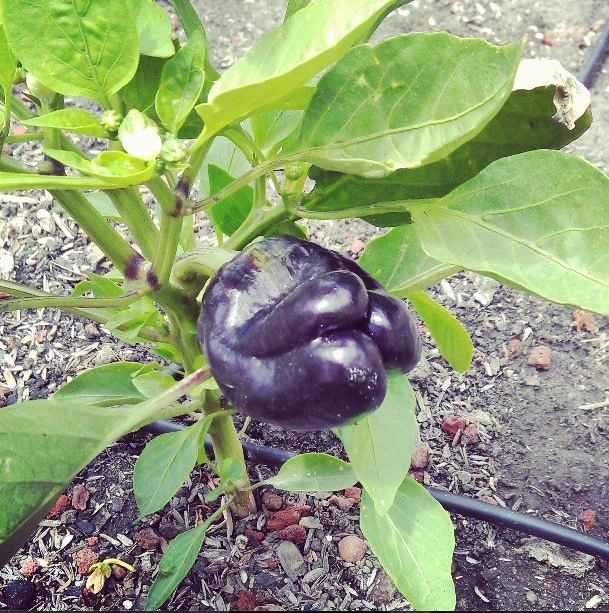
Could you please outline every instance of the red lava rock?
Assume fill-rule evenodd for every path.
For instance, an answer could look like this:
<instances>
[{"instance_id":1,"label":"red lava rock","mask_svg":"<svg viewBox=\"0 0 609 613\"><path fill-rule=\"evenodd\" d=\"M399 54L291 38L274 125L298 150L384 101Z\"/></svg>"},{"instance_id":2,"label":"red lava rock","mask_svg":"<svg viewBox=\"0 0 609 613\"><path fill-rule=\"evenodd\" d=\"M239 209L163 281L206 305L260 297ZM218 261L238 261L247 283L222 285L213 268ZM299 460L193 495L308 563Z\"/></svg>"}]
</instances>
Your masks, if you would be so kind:
<instances>
[{"instance_id":1,"label":"red lava rock","mask_svg":"<svg viewBox=\"0 0 609 613\"><path fill-rule=\"evenodd\" d=\"M578 519L578 520L585 532L590 533L594 528L596 524L597 519L596 512L590 509L587 509L582 511Z\"/></svg>"},{"instance_id":2,"label":"red lava rock","mask_svg":"<svg viewBox=\"0 0 609 613\"><path fill-rule=\"evenodd\" d=\"M62 513L70 507L70 500L66 494L62 494L56 502L53 507L46 516L47 519L56 519Z\"/></svg>"},{"instance_id":3,"label":"red lava rock","mask_svg":"<svg viewBox=\"0 0 609 613\"><path fill-rule=\"evenodd\" d=\"M269 557L260 561L266 568L270 570L274 570L277 569L278 565L278 561L274 558L273 557Z\"/></svg>"},{"instance_id":4,"label":"red lava rock","mask_svg":"<svg viewBox=\"0 0 609 613\"><path fill-rule=\"evenodd\" d=\"M424 471L422 470L417 469L413 469L408 472L408 475L415 479L418 483L423 484L424 482Z\"/></svg>"},{"instance_id":5,"label":"red lava rock","mask_svg":"<svg viewBox=\"0 0 609 613\"><path fill-rule=\"evenodd\" d=\"M338 543L338 555L343 560L350 563L354 563L364 558L367 547L367 545L363 539L355 535L349 535L342 538Z\"/></svg>"},{"instance_id":6,"label":"red lava rock","mask_svg":"<svg viewBox=\"0 0 609 613\"><path fill-rule=\"evenodd\" d=\"M291 507L286 509L275 512L269 519L266 524L267 529L270 531L279 531L290 525L294 525L298 523L301 518L301 514L298 509Z\"/></svg>"},{"instance_id":7,"label":"red lava rock","mask_svg":"<svg viewBox=\"0 0 609 613\"><path fill-rule=\"evenodd\" d=\"M273 492L265 491L262 497L262 503L269 509L273 511L279 511L283 506L283 498L279 495Z\"/></svg>"},{"instance_id":8,"label":"red lava rock","mask_svg":"<svg viewBox=\"0 0 609 613\"><path fill-rule=\"evenodd\" d=\"M135 535L133 539L135 543L143 549L148 550L156 550L160 542L160 538L151 528L147 528L142 530Z\"/></svg>"},{"instance_id":9,"label":"red lava rock","mask_svg":"<svg viewBox=\"0 0 609 613\"><path fill-rule=\"evenodd\" d=\"M309 516L311 511L311 507L305 502L301 500L295 504L288 508L293 508L297 510L300 514L301 517Z\"/></svg>"},{"instance_id":10,"label":"red lava rock","mask_svg":"<svg viewBox=\"0 0 609 613\"><path fill-rule=\"evenodd\" d=\"M551 362L550 348L545 345L539 345L533 349L529 356L527 361L528 365L535 367L538 370L549 370Z\"/></svg>"},{"instance_id":11,"label":"red lava rock","mask_svg":"<svg viewBox=\"0 0 609 613\"><path fill-rule=\"evenodd\" d=\"M441 429L452 438L456 435L457 431L459 430L463 431L466 426L466 422L465 418L458 416L449 416L444 418Z\"/></svg>"},{"instance_id":12,"label":"red lava rock","mask_svg":"<svg viewBox=\"0 0 609 613\"><path fill-rule=\"evenodd\" d=\"M299 525L290 525L281 530L276 533L278 537L283 540L290 541L295 544L302 544L306 541L307 535L306 529Z\"/></svg>"},{"instance_id":13,"label":"red lava rock","mask_svg":"<svg viewBox=\"0 0 609 613\"><path fill-rule=\"evenodd\" d=\"M256 602L254 597L252 593L244 590L245 591L240 592L236 605L236 611L251 611L255 610L256 606Z\"/></svg>"},{"instance_id":14,"label":"red lava rock","mask_svg":"<svg viewBox=\"0 0 609 613\"><path fill-rule=\"evenodd\" d=\"M484 502L489 504L496 505L498 504L496 500L493 498L489 496L482 496L481 498L480 496L480 501Z\"/></svg>"},{"instance_id":15,"label":"red lava rock","mask_svg":"<svg viewBox=\"0 0 609 613\"><path fill-rule=\"evenodd\" d=\"M357 237L353 242L349 249L350 253L354 256L359 256L363 251L365 247L365 243Z\"/></svg>"},{"instance_id":16,"label":"red lava rock","mask_svg":"<svg viewBox=\"0 0 609 613\"><path fill-rule=\"evenodd\" d=\"M0 299L5 299L10 297L11 295L7 293L3 292L0 292Z\"/></svg>"},{"instance_id":17,"label":"red lava rock","mask_svg":"<svg viewBox=\"0 0 609 613\"><path fill-rule=\"evenodd\" d=\"M265 536L264 532L254 530L250 528L247 528L244 533L247 538L252 540L256 542L260 542L264 540Z\"/></svg>"},{"instance_id":18,"label":"red lava rock","mask_svg":"<svg viewBox=\"0 0 609 613\"><path fill-rule=\"evenodd\" d=\"M419 443L413 454L411 458L411 467L414 469L424 469L428 464L431 451L430 446L426 443Z\"/></svg>"},{"instance_id":19,"label":"red lava rock","mask_svg":"<svg viewBox=\"0 0 609 613\"><path fill-rule=\"evenodd\" d=\"M29 558L21 567L20 572L22 576L26 578L30 578L39 570L40 566L38 562L34 558Z\"/></svg>"},{"instance_id":20,"label":"red lava rock","mask_svg":"<svg viewBox=\"0 0 609 613\"><path fill-rule=\"evenodd\" d=\"M357 503L354 499L341 496L333 495L328 500L329 504L333 504L343 511L347 511Z\"/></svg>"},{"instance_id":21,"label":"red lava rock","mask_svg":"<svg viewBox=\"0 0 609 613\"><path fill-rule=\"evenodd\" d=\"M85 540L87 544L87 545L92 546L98 545L99 539L97 536L90 536L92 537L87 537Z\"/></svg>"},{"instance_id":22,"label":"red lava rock","mask_svg":"<svg viewBox=\"0 0 609 613\"><path fill-rule=\"evenodd\" d=\"M88 548L83 548L73 553L73 560L78 573L82 575L86 575L90 574L90 567L99 561L99 557L96 552Z\"/></svg>"},{"instance_id":23,"label":"red lava rock","mask_svg":"<svg viewBox=\"0 0 609 613\"><path fill-rule=\"evenodd\" d=\"M460 441L462 444L469 445L474 445L479 443L480 439L476 424L469 424L463 431Z\"/></svg>"},{"instance_id":24,"label":"red lava rock","mask_svg":"<svg viewBox=\"0 0 609 613\"><path fill-rule=\"evenodd\" d=\"M352 486L348 488L345 488L344 493L345 497L352 499L359 503L361 501L361 497L362 489L356 486Z\"/></svg>"},{"instance_id":25,"label":"red lava rock","mask_svg":"<svg viewBox=\"0 0 609 613\"><path fill-rule=\"evenodd\" d=\"M521 342L517 339L513 339L508 342L507 349L507 359L510 360L514 359L522 355L523 351L523 347Z\"/></svg>"},{"instance_id":26,"label":"red lava rock","mask_svg":"<svg viewBox=\"0 0 609 613\"><path fill-rule=\"evenodd\" d=\"M80 485L76 485L73 490L72 495L72 508L79 510L85 510L89 499L90 495L88 491L84 486Z\"/></svg>"},{"instance_id":27,"label":"red lava rock","mask_svg":"<svg viewBox=\"0 0 609 613\"><path fill-rule=\"evenodd\" d=\"M576 328L577 331L584 329L592 333L597 334L599 330L593 313L583 310L579 309L573 311L572 315L573 319L571 326Z\"/></svg>"}]
</instances>

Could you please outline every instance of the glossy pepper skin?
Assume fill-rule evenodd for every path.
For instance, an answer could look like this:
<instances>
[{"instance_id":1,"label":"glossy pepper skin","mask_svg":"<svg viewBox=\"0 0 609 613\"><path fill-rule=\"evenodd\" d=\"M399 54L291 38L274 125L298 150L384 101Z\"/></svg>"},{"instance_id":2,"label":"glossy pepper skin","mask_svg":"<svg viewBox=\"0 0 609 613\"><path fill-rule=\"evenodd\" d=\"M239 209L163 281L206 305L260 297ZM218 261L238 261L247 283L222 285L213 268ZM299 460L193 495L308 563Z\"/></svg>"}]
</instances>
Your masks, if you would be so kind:
<instances>
[{"instance_id":1,"label":"glossy pepper skin","mask_svg":"<svg viewBox=\"0 0 609 613\"><path fill-rule=\"evenodd\" d=\"M402 302L388 294L376 280L353 261L337 253L310 242L289 236L276 236L250 245L217 271L204 293L198 327L199 339L221 391L234 406L255 419L296 430L321 430L340 426L380 406L387 391L387 370L398 368L406 374L419 361L421 342L414 322Z\"/></svg>"}]
</instances>

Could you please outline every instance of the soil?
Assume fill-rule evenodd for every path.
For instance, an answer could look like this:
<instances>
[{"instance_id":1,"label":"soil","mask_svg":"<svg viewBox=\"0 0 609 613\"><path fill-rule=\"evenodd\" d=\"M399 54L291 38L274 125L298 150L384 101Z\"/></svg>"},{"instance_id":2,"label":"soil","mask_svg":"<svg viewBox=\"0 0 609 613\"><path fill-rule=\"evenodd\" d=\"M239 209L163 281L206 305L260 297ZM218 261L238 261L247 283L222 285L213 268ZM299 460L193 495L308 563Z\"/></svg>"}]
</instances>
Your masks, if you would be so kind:
<instances>
[{"instance_id":1,"label":"soil","mask_svg":"<svg viewBox=\"0 0 609 613\"><path fill-rule=\"evenodd\" d=\"M465 271L430 289L431 295L453 312L472 336L475 347L474 364L464 375L455 374L440 356L430 336L424 332L424 358L410 378L417 392L417 414L422 440L431 447L431 459L421 476L424 482L509 507L609 539L609 391L609 317L587 317ZM112 445L76 478L67 493L71 499L75 487L84 486L90 497L83 510L68 506L45 522L0 574L0 588L23 576L23 564L34 558L37 567L31 578L38 592L30 607L37 610L141 610L165 543L194 522L213 475L199 467L163 511L140 524L131 486L132 466L150 435L138 432ZM409 605L395 590L369 550L361 562L347 563L338 555L337 544L344 535L358 534L357 505L341 508L340 500L320 493L301 497L282 494L279 503L309 505L305 542L297 547L305 566L293 575L282 558L277 559L278 537L264 528L270 501L258 499L260 512L246 519L214 526L194 567L165 607L171 610L248 610L257 605L272 610L409 610ZM609 609L609 563L505 529L454 515L457 544L454 565L458 610L554 610ZM576 76L589 57L600 29L609 15L609 5L603 0L557 1L415 0L394 12L374 36L379 39L413 30L446 31L462 36L482 36L495 43L506 43L528 34L526 56L557 58ZM0 323L0 399L7 403L46 396L85 368L122 359L148 361L155 358L145 350L114 340L102 327L49 310L7 315ZM67 218L53 210L48 194L1 194L0 246L15 257L9 278L64 294L90 271L106 272L107 264ZM262 34L281 21L287 1L225 0L199 3L205 24L217 67L226 68ZM568 148L608 173L609 66L600 73L591 93L595 121L590 131ZM78 572L73 556L85 547L101 557L118 557L133 562L138 573L110 579L100 596L84 600L82 590L86 577ZM329 433L294 433L252 422L246 432L252 442L296 451L324 451L341 455L340 443ZM379 230L358 220L310 224L315 241L352 255ZM475 426L480 442L449 439L441 428L444 417L460 416ZM546 371L527 364L532 350L542 344L549 348L551 363ZM249 466L253 480L272 474L271 468ZM31 160L39 153L19 145L12 154ZM0 592L0 608L6 606L6 589Z\"/></svg>"}]
</instances>

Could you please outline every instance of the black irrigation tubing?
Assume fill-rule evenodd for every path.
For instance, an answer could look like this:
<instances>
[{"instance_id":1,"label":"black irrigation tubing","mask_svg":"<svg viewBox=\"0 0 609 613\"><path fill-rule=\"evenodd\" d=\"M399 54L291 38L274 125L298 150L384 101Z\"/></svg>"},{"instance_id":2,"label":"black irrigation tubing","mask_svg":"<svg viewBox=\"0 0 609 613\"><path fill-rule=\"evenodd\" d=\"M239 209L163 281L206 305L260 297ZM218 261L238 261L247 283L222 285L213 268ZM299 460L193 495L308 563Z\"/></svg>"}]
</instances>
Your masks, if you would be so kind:
<instances>
[{"instance_id":1,"label":"black irrigation tubing","mask_svg":"<svg viewBox=\"0 0 609 613\"><path fill-rule=\"evenodd\" d=\"M428 487L428 491L447 511L471 518L506 527L562 545L590 555L602 558L609 561L609 543L601 539L547 520L514 511L510 509L488 503L469 497L452 493L438 488ZM284 450L271 448L243 441L246 459L254 463L260 463L275 467L278 467L297 454ZM154 434L181 431L186 427L172 421L162 420L148 425L145 430ZM211 444L208 438L206 446L211 452Z\"/></svg>"},{"instance_id":2,"label":"black irrigation tubing","mask_svg":"<svg viewBox=\"0 0 609 613\"><path fill-rule=\"evenodd\" d=\"M513 529L609 561L609 543L601 539L547 520L511 510L500 506L487 503L467 496L455 494L438 488L428 487L428 491L446 510L460 515ZM608 53L609 47L609 18L601 31L598 42L579 75L579 79L588 89L592 87ZM288 451L261 446L244 441L243 445L246 459L254 463L260 463L278 467L297 454ZM184 425L166 420L160 420L145 427L144 430L156 434L179 431L185 429ZM207 439L206 446L211 451L211 442Z\"/></svg>"}]
</instances>

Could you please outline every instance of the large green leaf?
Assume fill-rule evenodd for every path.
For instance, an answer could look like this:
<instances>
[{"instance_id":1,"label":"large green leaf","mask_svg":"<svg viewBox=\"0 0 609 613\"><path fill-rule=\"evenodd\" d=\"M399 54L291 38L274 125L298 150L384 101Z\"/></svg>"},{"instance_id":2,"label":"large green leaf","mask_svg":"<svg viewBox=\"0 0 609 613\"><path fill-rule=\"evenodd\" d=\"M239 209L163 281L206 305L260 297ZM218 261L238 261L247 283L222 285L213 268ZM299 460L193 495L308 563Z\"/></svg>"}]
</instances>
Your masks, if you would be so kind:
<instances>
[{"instance_id":1,"label":"large green leaf","mask_svg":"<svg viewBox=\"0 0 609 613\"><path fill-rule=\"evenodd\" d=\"M609 255L607 233L609 226L609 180L603 173L581 158L554 151L541 150L517 155L497 161L442 199L408 203L424 249L433 258L485 274L554 302L609 315Z\"/></svg>"},{"instance_id":2,"label":"large green leaf","mask_svg":"<svg viewBox=\"0 0 609 613\"><path fill-rule=\"evenodd\" d=\"M369 242L358 261L359 265L369 272L389 291L397 297L404 297L424 289L446 277L459 271L459 267L441 262L426 255L421 246L415 224L406 224L392 229L382 236L375 238Z\"/></svg>"},{"instance_id":3,"label":"large green leaf","mask_svg":"<svg viewBox=\"0 0 609 613\"><path fill-rule=\"evenodd\" d=\"M239 228L247 216L253 205L254 194L252 186L246 185L233 194L213 206L207 213L214 226L220 229L222 233L230 236ZM214 194L218 192L223 188L233 182L234 178L221 168L212 164L208 164L210 193Z\"/></svg>"},{"instance_id":4,"label":"large green leaf","mask_svg":"<svg viewBox=\"0 0 609 613\"><path fill-rule=\"evenodd\" d=\"M3 17L7 38L12 49L27 70L31 72L46 86L64 95L87 96L107 105L109 95L116 92L132 78L137 68L139 57L138 36L134 19L121 0L90 1L80 0L3 0Z\"/></svg>"},{"instance_id":5,"label":"large green leaf","mask_svg":"<svg viewBox=\"0 0 609 613\"><path fill-rule=\"evenodd\" d=\"M328 454L320 453L305 453L296 456L286 461L281 467L277 475L267 480L270 485L283 490L303 492L314 491L336 491L344 489L353 485L357 482L357 478L351 466L346 462Z\"/></svg>"},{"instance_id":6,"label":"large green leaf","mask_svg":"<svg viewBox=\"0 0 609 613\"><path fill-rule=\"evenodd\" d=\"M59 110L26 120L21 121L25 125L30 126L55 128L79 134L85 134L98 137L106 137L107 133L99 119L84 109L69 108Z\"/></svg>"},{"instance_id":7,"label":"large green leaf","mask_svg":"<svg viewBox=\"0 0 609 613\"><path fill-rule=\"evenodd\" d=\"M479 134L439 161L416 168L398 170L384 177L376 179L322 170L318 168L313 169L311 175L316 181L315 189L304 199L304 205L307 209L316 211L345 210L352 208L354 201L360 206L372 205L376 203L410 199L433 198L444 196L463 182L472 178L490 163L500 158L535 149L559 149L576 139L589 128L592 118L590 109L577 120L574 129L569 130L567 126L553 119L556 109L553 102L555 87L548 86L525 90L514 90L498 113ZM410 220L409 213L363 216L368 221L376 225L387 226L402 225Z\"/></svg>"},{"instance_id":8,"label":"large green leaf","mask_svg":"<svg viewBox=\"0 0 609 613\"><path fill-rule=\"evenodd\" d=\"M334 430L342 442L356 476L372 498L379 514L385 514L390 509L397 491L409 470L411 457L415 449L417 424L414 416L415 398L414 393L407 378L397 370L389 373L389 381L387 393L382 405L378 409L352 424Z\"/></svg>"},{"instance_id":9,"label":"large green leaf","mask_svg":"<svg viewBox=\"0 0 609 613\"><path fill-rule=\"evenodd\" d=\"M402 2L394 0L321 0L300 10L281 25L264 36L242 57L233 64L216 82L209 92L208 102L195 108L203 119L210 136L232 122L249 115L288 96L341 56L367 33L377 20Z\"/></svg>"},{"instance_id":10,"label":"large green leaf","mask_svg":"<svg viewBox=\"0 0 609 613\"><path fill-rule=\"evenodd\" d=\"M146 601L145 611L157 610L170 596L186 575L194 563L202 546L210 522L206 521L191 529L176 536L169 544L159 564L157 576L150 588Z\"/></svg>"},{"instance_id":11,"label":"large green leaf","mask_svg":"<svg viewBox=\"0 0 609 613\"><path fill-rule=\"evenodd\" d=\"M157 511L165 506L191 473L197 461L200 435L203 431L203 436L209 426L209 420L201 420L192 426L180 431L164 433L150 441L138 458L135 465L133 475L133 483L135 498L142 517Z\"/></svg>"},{"instance_id":12,"label":"large green leaf","mask_svg":"<svg viewBox=\"0 0 609 613\"><path fill-rule=\"evenodd\" d=\"M139 52L143 55L157 57L168 57L173 55L175 51L172 38L173 26L170 18L166 11L152 0L127 0L127 4L136 24L139 41Z\"/></svg>"},{"instance_id":13,"label":"large green leaf","mask_svg":"<svg viewBox=\"0 0 609 613\"><path fill-rule=\"evenodd\" d=\"M203 89L205 78L205 67L207 43L202 30L197 30L189 39L187 43L170 59L164 64L160 83L155 102L156 111L164 127L171 133L177 133L194 107Z\"/></svg>"},{"instance_id":14,"label":"large green leaf","mask_svg":"<svg viewBox=\"0 0 609 613\"><path fill-rule=\"evenodd\" d=\"M362 496L360 522L362 531L372 550L399 590L416 610L454 610L456 602L455 590L451 575L451 565L455 542L453 526L449 515L425 488L407 477L399 488L393 505L387 514L380 515L365 489Z\"/></svg>"},{"instance_id":15,"label":"large green leaf","mask_svg":"<svg viewBox=\"0 0 609 613\"><path fill-rule=\"evenodd\" d=\"M128 109L136 109L148 113L154 109L155 99L160 83L162 71L165 64L168 60L164 58L141 56L136 73L130 81L121 90L119 94L124 101Z\"/></svg>"},{"instance_id":16,"label":"large green leaf","mask_svg":"<svg viewBox=\"0 0 609 613\"><path fill-rule=\"evenodd\" d=\"M444 33L413 33L384 41L376 46L362 45L355 47L318 81L315 95L304 115L300 130L293 135L284 146L284 153L298 153L302 158L323 168L372 177L384 176L400 168L412 168L441 159L475 136L499 111L510 94L522 49L521 43L496 47L480 39L463 39Z\"/></svg>"},{"instance_id":17,"label":"large green leaf","mask_svg":"<svg viewBox=\"0 0 609 613\"><path fill-rule=\"evenodd\" d=\"M52 395L53 400L77 402L83 405L93 405L104 407L126 404L134 404L142 401L146 398L133 383L133 376L143 368L142 364L134 362L116 362L88 370L80 374L62 387Z\"/></svg>"},{"instance_id":18,"label":"large green leaf","mask_svg":"<svg viewBox=\"0 0 609 613\"><path fill-rule=\"evenodd\" d=\"M137 422L134 418L135 414L127 410L94 407L72 400L51 398L15 404L3 409L0 421L0 500L5 501L0 506L0 566L4 565L27 539L74 476L108 445L131 430Z\"/></svg>"},{"instance_id":19,"label":"large green leaf","mask_svg":"<svg viewBox=\"0 0 609 613\"><path fill-rule=\"evenodd\" d=\"M457 372L463 373L470 367L473 354L473 343L467 332L459 321L443 306L439 304L421 290L410 295L409 299L426 325L433 337L442 355Z\"/></svg>"}]
</instances>

